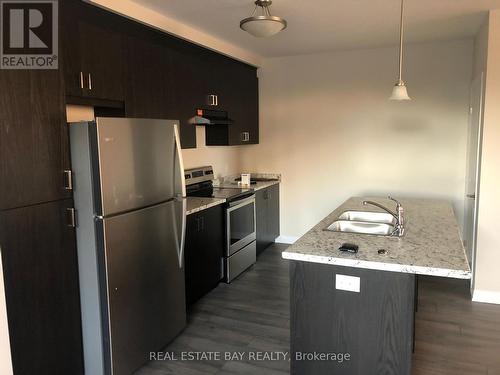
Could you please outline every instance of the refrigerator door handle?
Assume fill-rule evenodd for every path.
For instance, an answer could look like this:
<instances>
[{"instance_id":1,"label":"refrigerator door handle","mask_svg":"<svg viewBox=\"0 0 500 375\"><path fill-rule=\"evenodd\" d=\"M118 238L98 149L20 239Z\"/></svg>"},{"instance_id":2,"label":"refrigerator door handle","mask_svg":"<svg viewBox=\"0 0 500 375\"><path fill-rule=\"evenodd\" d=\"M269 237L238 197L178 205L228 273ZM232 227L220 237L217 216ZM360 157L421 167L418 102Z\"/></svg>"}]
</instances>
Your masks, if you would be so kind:
<instances>
[{"instance_id":1,"label":"refrigerator door handle","mask_svg":"<svg viewBox=\"0 0 500 375\"><path fill-rule=\"evenodd\" d=\"M176 164L174 168L174 185L175 183L174 189L176 197L182 197L182 198L186 197L186 190L185 183L184 168L181 148L181 144L179 132L179 128L176 123L174 126L174 134L175 152L174 159Z\"/></svg>"},{"instance_id":2,"label":"refrigerator door handle","mask_svg":"<svg viewBox=\"0 0 500 375\"><path fill-rule=\"evenodd\" d=\"M186 233L187 211L187 203L186 199L181 199L182 208L181 215L181 229L180 233L178 253L179 263L179 268L182 269L184 265L184 257L185 239Z\"/></svg>"}]
</instances>

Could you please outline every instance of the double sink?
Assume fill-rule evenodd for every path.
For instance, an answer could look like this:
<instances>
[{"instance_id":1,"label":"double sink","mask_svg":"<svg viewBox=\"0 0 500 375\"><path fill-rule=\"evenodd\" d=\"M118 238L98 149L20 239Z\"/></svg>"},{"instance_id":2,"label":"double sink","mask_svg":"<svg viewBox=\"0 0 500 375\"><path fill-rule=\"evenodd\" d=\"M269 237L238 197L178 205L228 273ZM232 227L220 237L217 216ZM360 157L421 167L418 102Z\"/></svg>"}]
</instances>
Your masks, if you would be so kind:
<instances>
[{"instance_id":1,"label":"double sink","mask_svg":"<svg viewBox=\"0 0 500 375\"><path fill-rule=\"evenodd\" d=\"M387 236L393 236L397 231L397 220L393 214L382 212L356 211L350 210L340 214L336 220L325 229L329 231L376 235Z\"/></svg>"}]
</instances>

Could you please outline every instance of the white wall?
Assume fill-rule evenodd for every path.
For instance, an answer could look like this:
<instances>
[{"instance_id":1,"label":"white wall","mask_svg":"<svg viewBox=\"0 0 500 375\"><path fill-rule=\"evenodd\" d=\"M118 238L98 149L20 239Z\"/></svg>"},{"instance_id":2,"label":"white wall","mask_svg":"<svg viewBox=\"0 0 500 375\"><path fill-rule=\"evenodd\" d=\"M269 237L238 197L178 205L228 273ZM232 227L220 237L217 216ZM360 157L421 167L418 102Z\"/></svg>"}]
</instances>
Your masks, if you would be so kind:
<instances>
[{"instance_id":1,"label":"white wall","mask_svg":"<svg viewBox=\"0 0 500 375\"><path fill-rule=\"evenodd\" d=\"M247 170L281 172L282 176L282 234L286 236L300 236L347 198L356 195L384 195L390 193L397 197L437 197L452 200L460 223L462 225L469 93L472 70L473 40L469 40L413 45L407 47L405 76L413 102L391 102L387 100L396 78L397 66L397 51L394 47L268 59L264 61L260 71L260 145L246 147L243 152L242 167Z\"/></svg>"},{"instance_id":2,"label":"white wall","mask_svg":"<svg viewBox=\"0 0 500 375\"><path fill-rule=\"evenodd\" d=\"M477 77L482 73L486 73L488 41L489 15L483 23L474 39L473 60L473 78Z\"/></svg>"},{"instance_id":3,"label":"white wall","mask_svg":"<svg viewBox=\"0 0 500 375\"><path fill-rule=\"evenodd\" d=\"M484 107L482 150L478 218L475 284L474 297L476 301L500 303L500 275L499 271L500 259L500 238L498 226L500 219L500 104L500 10L495 10L490 12L489 18L488 33L481 34L487 39L487 52L482 54L486 59L486 77Z\"/></svg>"}]
</instances>

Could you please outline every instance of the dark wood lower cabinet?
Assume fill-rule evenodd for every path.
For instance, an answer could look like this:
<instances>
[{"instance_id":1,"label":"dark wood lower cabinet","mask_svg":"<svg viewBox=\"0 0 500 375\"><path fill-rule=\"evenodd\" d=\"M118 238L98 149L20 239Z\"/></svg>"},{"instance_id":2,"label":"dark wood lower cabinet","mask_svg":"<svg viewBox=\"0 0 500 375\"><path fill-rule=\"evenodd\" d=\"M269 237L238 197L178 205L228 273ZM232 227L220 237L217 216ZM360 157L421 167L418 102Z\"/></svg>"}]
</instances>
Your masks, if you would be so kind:
<instances>
[{"instance_id":1,"label":"dark wood lower cabinet","mask_svg":"<svg viewBox=\"0 0 500 375\"><path fill-rule=\"evenodd\" d=\"M83 374L81 327L76 245L74 228L67 226L67 208L72 207L72 200L63 200L0 212L0 242L4 272L5 289L13 365L15 375L43 375L66 374L76 375Z\"/></svg>"},{"instance_id":2,"label":"dark wood lower cabinet","mask_svg":"<svg viewBox=\"0 0 500 375\"><path fill-rule=\"evenodd\" d=\"M187 216L185 252L186 302L189 307L191 305L215 287L220 282L222 274L222 260L224 245L224 220L223 216L224 210L223 206L219 205Z\"/></svg>"},{"instance_id":3,"label":"dark wood lower cabinet","mask_svg":"<svg viewBox=\"0 0 500 375\"><path fill-rule=\"evenodd\" d=\"M410 375L414 324L414 288L415 276L410 274L362 269L304 262L290 261L291 353L291 375L323 374L356 375L378 374L395 375ZM360 277L360 293L336 289L336 274ZM341 354L337 359L313 358L310 353Z\"/></svg>"},{"instance_id":4,"label":"dark wood lower cabinet","mask_svg":"<svg viewBox=\"0 0 500 375\"><path fill-rule=\"evenodd\" d=\"M257 255L261 253L269 246L273 243L280 233L279 206L279 184L276 184L256 192L256 233Z\"/></svg>"}]
</instances>

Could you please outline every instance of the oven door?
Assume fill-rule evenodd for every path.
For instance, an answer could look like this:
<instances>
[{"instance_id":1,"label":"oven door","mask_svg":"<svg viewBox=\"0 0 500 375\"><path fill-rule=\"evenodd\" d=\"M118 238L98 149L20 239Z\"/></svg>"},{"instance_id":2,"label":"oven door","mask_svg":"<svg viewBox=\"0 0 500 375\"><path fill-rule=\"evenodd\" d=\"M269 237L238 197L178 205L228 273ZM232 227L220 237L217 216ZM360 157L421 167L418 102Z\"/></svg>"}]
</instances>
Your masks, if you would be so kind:
<instances>
[{"instance_id":1,"label":"oven door","mask_svg":"<svg viewBox=\"0 0 500 375\"><path fill-rule=\"evenodd\" d=\"M255 201L255 196L236 201L230 203L226 211L227 243L226 252L226 256L230 256L256 239L256 224Z\"/></svg>"}]
</instances>

